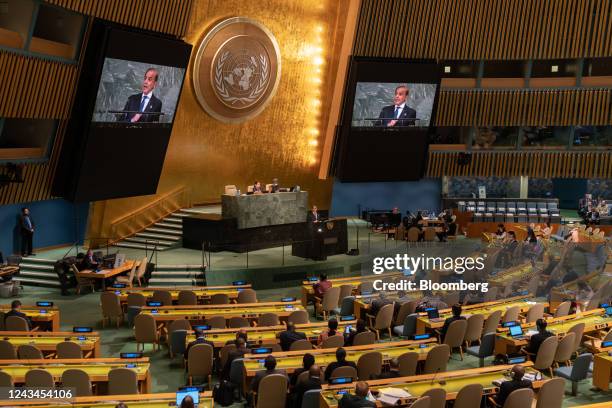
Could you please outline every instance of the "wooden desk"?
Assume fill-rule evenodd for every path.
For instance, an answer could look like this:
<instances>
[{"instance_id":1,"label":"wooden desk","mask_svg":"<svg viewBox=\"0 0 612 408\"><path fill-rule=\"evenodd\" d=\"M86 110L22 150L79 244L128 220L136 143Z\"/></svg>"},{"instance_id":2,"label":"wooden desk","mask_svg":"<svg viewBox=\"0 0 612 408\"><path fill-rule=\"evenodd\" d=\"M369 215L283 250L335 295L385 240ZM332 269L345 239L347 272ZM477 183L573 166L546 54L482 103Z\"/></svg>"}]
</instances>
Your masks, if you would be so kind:
<instances>
[{"instance_id":1,"label":"wooden desk","mask_svg":"<svg viewBox=\"0 0 612 408\"><path fill-rule=\"evenodd\" d=\"M402 272L389 272L378 275L373 274L361 276L355 276L331 279L327 279L332 282L332 286L336 286L349 285L353 286L353 292L362 282L378 280L378 279L389 280L404 276ZM314 292L313 285L317 283L319 280L312 281L306 280L302 282L301 292L302 290L302 304L305 308L308 303L308 301L314 298Z\"/></svg>"},{"instance_id":2,"label":"wooden desk","mask_svg":"<svg viewBox=\"0 0 612 408\"><path fill-rule=\"evenodd\" d=\"M510 379L506 376L510 371L513 365L501 365L480 368L443 372L438 373L386 379L366 381L375 394L379 389L389 387L402 389L407 392L415 399L421 396L431 388L443 388L447 393L446 400L454 400L459 390L469 384L480 383L483 387L483 393L487 395L496 394L499 388L492 384L493 380ZM343 391L354 393L355 383L341 385L322 385L322 391L319 405L323 408L338 407L338 392ZM532 362L523 363L527 373L538 373L535 369L531 368ZM533 388L539 389L544 381L539 380L533 382ZM381 403L377 401L377 407L383 407Z\"/></svg>"},{"instance_id":3,"label":"wooden desk","mask_svg":"<svg viewBox=\"0 0 612 408\"><path fill-rule=\"evenodd\" d=\"M21 312L31 319L34 326L36 326L53 331L60 331L60 312L58 308L54 307L40 307L28 305L21 305ZM0 313L5 313L11 310L10 304L0 305Z\"/></svg>"},{"instance_id":4,"label":"wooden desk","mask_svg":"<svg viewBox=\"0 0 612 408\"><path fill-rule=\"evenodd\" d=\"M354 314L356 318L361 318L367 321L366 314L370 312L371 307L371 303L376 299L380 298L379 292L374 294L366 295L356 295L354 302ZM422 291L406 291L404 296L402 298L403 301L414 301L423 298L424 294ZM387 299L395 302L399 300L397 296L398 296L398 292L392 292L386 291Z\"/></svg>"},{"instance_id":5,"label":"wooden desk","mask_svg":"<svg viewBox=\"0 0 612 408\"><path fill-rule=\"evenodd\" d=\"M108 288L107 291L113 291L120 297L120 301L123 305L127 303L128 294L133 293L139 293L148 298L153 296L154 291L168 291L172 296L173 301L178 301L178 296L180 291L190 291L195 293L198 298L198 301L202 304L206 303L210 300L211 296L220 293L227 294L231 301L232 300L236 299L240 290L244 289L251 288L251 284L244 285L210 286L196 286L174 287L144 287L122 288Z\"/></svg>"},{"instance_id":6,"label":"wooden desk","mask_svg":"<svg viewBox=\"0 0 612 408\"><path fill-rule=\"evenodd\" d=\"M107 358L85 359L54 359L32 360L2 360L0 363L0 369L12 376L13 380L16 385L25 383L25 374L30 370L36 368L44 369L50 372L53 376L55 382L60 382L63 372L69 369L80 369L88 373L91 383L98 383L97 392L103 394L106 392L108 380L108 374L111 369L121 367L126 367L127 364L136 364L136 368L131 368L136 371L139 384L140 393L150 393L151 387L151 382L149 357L134 359Z\"/></svg>"},{"instance_id":7,"label":"wooden desk","mask_svg":"<svg viewBox=\"0 0 612 408\"><path fill-rule=\"evenodd\" d=\"M114 408L119 401L124 402L128 407L157 408L167 408L173 405L176 400L176 393L157 393L155 394L109 395L85 397L77 397L69 402L55 402L31 401L0 401L0 406L11 406L44 408L59 407L78 407L83 408L87 407L106 408ZM198 407L205 408L213 408L214 404L211 390L200 394L200 402Z\"/></svg>"},{"instance_id":8,"label":"wooden desk","mask_svg":"<svg viewBox=\"0 0 612 408\"><path fill-rule=\"evenodd\" d=\"M0 266L0 277L3 277L12 275L18 272L19 272L20 268L19 266L9 265L5 266Z\"/></svg>"},{"instance_id":9,"label":"wooden desk","mask_svg":"<svg viewBox=\"0 0 612 408\"><path fill-rule=\"evenodd\" d=\"M126 272L131 270L135 263L138 267L139 262L132 260L126 260L121 266L117 268L107 269L103 269L97 272L93 270L86 269L86 270L79 271L79 276L90 279L101 279L102 286L102 290L106 290L105 278L107 279Z\"/></svg>"},{"instance_id":10,"label":"wooden desk","mask_svg":"<svg viewBox=\"0 0 612 408\"><path fill-rule=\"evenodd\" d=\"M488 278L489 286L492 287L499 287L503 288L513 284L513 283L523 281L531 278L535 273L534 269L530 262L527 262L517 265L500 272L493 276Z\"/></svg>"},{"instance_id":11,"label":"wooden desk","mask_svg":"<svg viewBox=\"0 0 612 408\"><path fill-rule=\"evenodd\" d=\"M251 320L255 320L261 315L267 313L276 313L281 319L286 318L293 312L299 310L305 310L299 302L265 302L245 304L212 305L180 306L143 307L140 314L149 314L153 316L157 322L165 322L180 319L187 319L191 321L202 321L209 317L221 315L228 319L235 316L244 317ZM157 313L152 313L153 310L157 310Z\"/></svg>"},{"instance_id":12,"label":"wooden desk","mask_svg":"<svg viewBox=\"0 0 612 408\"><path fill-rule=\"evenodd\" d=\"M598 388L602 390L609 390L609 385L612 379L612 357L607 353L602 353L594 356L593 375L593 385Z\"/></svg>"},{"instance_id":13,"label":"wooden desk","mask_svg":"<svg viewBox=\"0 0 612 408\"><path fill-rule=\"evenodd\" d=\"M9 341L16 349L21 345L29 344L35 346L44 353L52 353L56 352L57 344L66 341L72 341L78 344L81 348L84 355L91 352L91 358L96 358L100 357L100 338L99 333L95 332L82 334L86 340L77 340L81 335L77 333L69 332L42 332L36 331L32 332L10 331L0 331L0 339Z\"/></svg>"}]
</instances>

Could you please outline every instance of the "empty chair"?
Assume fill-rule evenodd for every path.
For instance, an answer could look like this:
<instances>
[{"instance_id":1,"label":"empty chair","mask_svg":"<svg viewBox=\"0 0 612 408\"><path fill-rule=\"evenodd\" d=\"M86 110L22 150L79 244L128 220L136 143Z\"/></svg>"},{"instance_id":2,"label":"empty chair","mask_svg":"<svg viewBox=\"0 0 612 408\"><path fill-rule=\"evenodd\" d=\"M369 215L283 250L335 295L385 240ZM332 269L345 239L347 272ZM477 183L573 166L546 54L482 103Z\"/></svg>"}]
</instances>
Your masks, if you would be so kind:
<instances>
[{"instance_id":1,"label":"empty chair","mask_svg":"<svg viewBox=\"0 0 612 408\"><path fill-rule=\"evenodd\" d=\"M64 359L79 359L83 358L83 352L79 344L75 342L71 341L63 341L65 342L58 343L56 347L57 358Z\"/></svg>"},{"instance_id":2,"label":"empty chair","mask_svg":"<svg viewBox=\"0 0 612 408\"><path fill-rule=\"evenodd\" d=\"M519 317L520 310L520 306L514 306L507 309L506 310L502 319L502 323L504 323L512 321L517 321Z\"/></svg>"},{"instance_id":3,"label":"empty chair","mask_svg":"<svg viewBox=\"0 0 612 408\"><path fill-rule=\"evenodd\" d=\"M322 343L320 347L321 348L325 349L326 348L334 348L343 347L344 345L344 336L341 334L336 334L338 335L331 336L325 339Z\"/></svg>"},{"instance_id":4,"label":"empty chair","mask_svg":"<svg viewBox=\"0 0 612 408\"><path fill-rule=\"evenodd\" d=\"M467 317L467 326L464 339L466 347L471 345L474 341L480 341L482 334L484 322L484 315L480 314L475 314Z\"/></svg>"},{"instance_id":5,"label":"empty chair","mask_svg":"<svg viewBox=\"0 0 612 408\"><path fill-rule=\"evenodd\" d=\"M322 314L324 320L327 320L330 313L334 311L337 307L339 301L340 289L339 287L333 287L326 291L321 300L317 300L315 304L315 311Z\"/></svg>"},{"instance_id":6,"label":"empty chair","mask_svg":"<svg viewBox=\"0 0 612 408\"><path fill-rule=\"evenodd\" d=\"M135 278L138 283L139 286L143 286L143 283L147 283L145 281L145 277L147 269L148 261L147 256L143 257L139 264L136 272L136 276Z\"/></svg>"},{"instance_id":7,"label":"empty chair","mask_svg":"<svg viewBox=\"0 0 612 408\"><path fill-rule=\"evenodd\" d=\"M212 329L225 329L226 327L226 320L224 316L211 316L207 318L206 317L205 323L210 326L211 326Z\"/></svg>"},{"instance_id":8,"label":"empty chair","mask_svg":"<svg viewBox=\"0 0 612 408\"><path fill-rule=\"evenodd\" d=\"M219 351L219 359L218 370L221 371L224 369L230 352L236 350L236 344L231 343L223 346Z\"/></svg>"},{"instance_id":9,"label":"empty chair","mask_svg":"<svg viewBox=\"0 0 612 408\"><path fill-rule=\"evenodd\" d=\"M514 408L531 407L533 402L534 397L534 393L532 389L528 388L520 388L522 389L517 389L511 392L507 397L502 408Z\"/></svg>"},{"instance_id":10,"label":"empty chair","mask_svg":"<svg viewBox=\"0 0 612 408\"><path fill-rule=\"evenodd\" d=\"M436 238L436 233L434 228L424 228L424 232L423 237L424 241L426 241L430 242L435 240Z\"/></svg>"},{"instance_id":11,"label":"empty chair","mask_svg":"<svg viewBox=\"0 0 612 408\"><path fill-rule=\"evenodd\" d=\"M560 317L567 316L569 313L571 305L571 301L563 301L557 308L554 313L554 317Z\"/></svg>"},{"instance_id":12,"label":"empty chair","mask_svg":"<svg viewBox=\"0 0 612 408\"><path fill-rule=\"evenodd\" d=\"M302 402L301 407L295 407L298 408L319 408L319 402L321 391L318 389L313 389L305 392L302 398Z\"/></svg>"},{"instance_id":13,"label":"empty chair","mask_svg":"<svg viewBox=\"0 0 612 408\"><path fill-rule=\"evenodd\" d=\"M574 333L575 335L573 352L577 354L578 353L578 349L581 343L582 343L582 339L585 327L585 323L579 323L574 325L568 330L568 334L570 333Z\"/></svg>"},{"instance_id":14,"label":"empty chair","mask_svg":"<svg viewBox=\"0 0 612 408\"><path fill-rule=\"evenodd\" d=\"M11 388L14 387L14 383L13 379L11 375L3 371L0 371L0 387L7 387Z\"/></svg>"},{"instance_id":15,"label":"empty chair","mask_svg":"<svg viewBox=\"0 0 612 408\"><path fill-rule=\"evenodd\" d=\"M192 330L184 330L178 329L180 330L174 330L169 336L169 354L172 359L175 355L183 356L186 349L186 339L188 334Z\"/></svg>"},{"instance_id":16,"label":"empty chair","mask_svg":"<svg viewBox=\"0 0 612 408\"><path fill-rule=\"evenodd\" d=\"M407 232L407 241L412 242L416 242L419 240L420 234L420 230L416 227L412 226L414 227L410 227Z\"/></svg>"},{"instance_id":17,"label":"empty chair","mask_svg":"<svg viewBox=\"0 0 612 408\"><path fill-rule=\"evenodd\" d=\"M415 334L416 330L416 324L418 316L416 312L405 317L402 325L393 327L393 331L396 335L404 337L411 337Z\"/></svg>"},{"instance_id":18,"label":"empty chair","mask_svg":"<svg viewBox=\"0 0 612 408\"><path fill-rule=\"evenodd\" d=\"M155 319L150 315L140 314L134 318L135 327L134 325L135 338L137 347L137 351L140 350L140 346L142 345L142 349L144 352L144 344L149 343L153 343L153 349L155 352L156 347L159 343L159 335L156 324Z\"/></svg>"},{"instance_id":19,"label":"empty chair","mask_svg":"<svg viewBox=\"0 0 612 408\"><path fill-rule=\"evenodd\" d=\"M558 344L558 337L552 336L547 338L542 342L535 358L534 365L533 367L538 370L549 370L550 375L552 378L552 366Z\"/></svg>"},{"instance_id":20,"label":"empty chair","mask_svg":"<svg viewBox=\"0 0 612 408\"><path fill-rule=\"evenodd\" d=\"M28 344L18 346L17 352L19 359L28 359L32 360L37 359L44 359L43 353L36 346Z\"/></svg>"},{"instance_id":21,"label":"empty chair","mask_svg":"<svg viewBox=\"0 0 612 408\"><path fill-rule=\"evenodd\" d=\"M333 370L330 376L330 379L337 378L347 377L352 379L355 380L358 378L358 374L357 369L351 366L342 366L344 367L339 367Z\"/></svg>"},{"instance_id":22,"label":"empty chair","mask_svg":"<svg viewBox=\"0 0 612 408\"><path fill-rule=\"evenodd\" d=\"M426 358L424 367L423 374L432 374L438 372L442 372L446 371L447 366L450 355L450 347L446 344L442 344L433 347L428 353Z\"/></svg>"},{"instance_id":23,"label":"empty chair","mask_svg":"<svg viewBox=\"0 0 612 408\"><path fill-rule=\"evenodd\" d=\"M116 276L115 281L115 283L118 283L128 285L126 286L130 288L134 285L132 283L135 277L136 270L137 266L137 263L135 262L132 267L130 271L127 275L122 275Z\"/></svg>"},{"instance_id":24,"label":"empty chair","mask_svg":"<svg viewBox=\"0 0 612 408\"><path fill-rule=\"evenodd\" d=\"M457 394L453 408L470 408L479 407L481 403L483 388L482 384L470 384L461 388Z\"/></svg>"},{"instance_id":25,"label":"empty chair","mask_svg":"<svg viewBox=\"0 0 612 408\"><path fill-rule=\"evenodd\" d=\"M417 306L418 302L414 301L410 301L402 303L399 309L396 317L394 321L394 326L398 326L403 325L405 319L409 314L414 314ZM394 329L394 333L398 334L397 333ZM401 331L400 333L397 335L401 335Z\"/></svg>"},{"instance_id":26,"label":"empty chair","mask_svg":"<svg viewBox=\"0 0 612 408\"><path fill-rule=\"evenodd\" d=\"M247 318L239 316L234 316L229 319L229 328L239 328L250 327L250 324Z\"/></svg>"},{"instance_id":27,"label":"empty chair","mask_svg":"<svg viewBox=\"0 0 612 408\"><path fill-rule=\"evenodd\" d=\"M475 357L479 358L479 366L482 367L484 366L484 359L494 355L495 339L495 333L488 333L483 335L480 345L470 346L466 347L466 353Z\"/></svg>"},{"instance_id":28,"label":"empty chair","mask_svg":"<svg viewBox=\"0 0 612 408\"><path fill-rule=\"evenodd\" d=\"M92 396L92 387L89 376L86 372L80 369L68 369L63 372L61 378L62 388L74 388L77 397L88 396Z\"/></svg>"},{"instance_id":29,"label":"empty chair","mask_svg":"<svg viewBox=\"0 0 612 408\"><path fill-rule=\"evenodd\" d=\"M410 408L429 408L431 407L430 403L431 405L430 397L426 396L422 396L415 401L410 405Z\"/></svg>"},{"instance_id":30,"label":"empty chair","mask_svg":"<svg viewBox=\"0 0 612 408\"><path fill-rule=\"evenodd\" d=\"M564 379L557 377L544 382L537 394L536 408L561 408L563 401L565 385Z\"/></svg>"},{"instance_id":31,"label":"empty chair","mask_svg":"<svg viewBox=\"0 0 612 408\"><path fill-rule=\"evenodd\" d=\"M124 319L123 310L120 304L120 299L118 295L111 291L107 291L101 293L102 321L102 326L105 327L106 321L110 323L112 319L116 319L117 328Z\"/></svg>"},{"instance_id":32,"label":"empty chair","mask_svg":"<svg viewBox=\"0 0 612 408\"><path fill-rule=\"evenodd\" d=\"M214 305L227 304L231 303L230 302L229 297L227 294L223 293L218 293L211 296L210 303Z\"/></svg>"},{"instance_id":33,"label":"empty chair","mask_svg":"<svg viewBox=\"0 0 612 408\"><path fill-rule=\"evenodd\" d=\"M416 375L416 373L419 356L418 352L408 352L403 354L398 357L399 368L399 372L401 377L407 376L411 376Z\"/></svg>"},{"instance_id":34,"label":"empty chair","mask_svg":"<svg viewBox=\"0 0 612 408\"><path fill-rule=\"evenodd\" d=\"M143 294L139 293L129 293L127 297L127 302L126 300L127 306L128 308L132 306L142 307L146 306L146 298Z\"/></svg>"},{"instance_id":35,"label":"empty chair","mask_svg":"<svg viewBox=\"0 0 612 408\"><path fill-rule=\"evenodd\" d=\"M361 381L366 381L375 378L380 375L382 367L383 358L381 352L368 352L359 357L357 362L358 378Z\"/></svg>"},{"instance_id":36,"label":"empty chair","mask_svg":"<svg viewBox=\"0 0 612 408\"><path fill-rule=\"evenodd\" d=\"M23 318L19 316L8 316L5 320L5 331L29 331L30 329L28 322Z\"/></svg>"},{"instance_id":37,"label":"empty chair","mask_svg":"<svg viewBox=\"0 0 612 408\"><path fill-rule=\"evenodd\" d=\"M367 332L362 332L355 335L353 339L353 346L355 346L373 344L376 342L376 335L375 333L370 331L365 331Z\"/></svg>"},{"instance_id":38,"label":"empty chair","mask_svg":"<svg viewBox=\"0 0 612 408\"><path fill-rule=\"evenodd\" d=\"M501 310L497 310L497 311L492 312L485 320L483 328L483 335L489 333L495 333L499 324L501 317L502 312Z\"/></svg>"},{"instance_id":39,"label":"empty chair","mask_svg":"<svg viewBox=\"0 0 612 408\"><path fill-rule=\"evenodd\" d=\"M258 317L257 325L260 326L272 326L279 325L280 323L279 316L274 313L267 313L263 314Z\"/></svg>"},{"instance_id":40,"label":"empty chair","mask_svg":"<svg viewBox=\"0 0 612 408\"><path fill-rule=\"evenodd\" d=\"M248 288L239 291L237 299L238 304L239 303L257 303L256 291L252 289Z\"/></svg>"},{"instance_id":41,"label":"empty chair","mask_svg":"<svg viewBox=\"0 0 612 408\"><path fill-rule=\"evenodd\" d=\"M544 304L540 303L531 306L528 310L526 316L526 322L529 323L536 322L538 319L543 318L544 314Z\"/></svg>"},{"instance_id":42,"label":"empty chair","mask_svg":"<svg viewBox=\"0 0 612 408\"><path fill-rule=\"evenodd\" d=\"M153 292L152 299L153 301L162 302L162 305L167 306L171 306L172 304L172 296L170 292L166 290L156 290Z\"/></svg>"},{"instance_id":43,"label":"empty chair","mask_svg":"<svg viewBox=\"0 0 612 408\"><path fill-rule=\"evenodd\" d=\"M589 367L593 359L593 355L590 353L585 353L578 356L575 360L573 366L560 367L554 370L555 374L560 377L570 380L572 383L572 394L574 397L577 393L578 382L583 380L587 378Z\"/></svg>"},{"instance_id":44,"label":"empty chair","mask_svg":"<svg viewBox=\"0 0 612 408\"><path fill-rule=\"evenodd\" d=\"M17 359L17 354L15 349L13 345L7 340L0 340L0 360L13 360Z\"/></svg>"},{"instance_id":45,"label":"empty chair","mask_svg":"<svg viewBox=\"0 0 612 408\"><path fill-rule=\"evenodd\" d=\"M308 339L302 339L293 342L290 347L290 351L305 350L310 350L314 347L313 346Z\"/></svg>"},{"instance_id":46,"label":"empty chair","mask_svg":"<svg viewBox=\"0 0 612 408\"><path fill-rule=\"evenodd\" d=\"M340 288L339 301L338 306L341 307L343 299L347 297L352 295L353 287L353 286L349 284L344 284L346 285L341 285Z\"/></svg>"},{"instance_id":47,"label":"empty chair","mask_svg":"<svg viewBox=\"0 0 612 408\"><path fill-rule=\"evenodd\" d=\"M112 368L108 374L108 395L125 395L138 394L138 380L136 371L128 368Z\"/></svg>"},{"instance_id":48,"label":"empty chair","mask_svg":"<svg viewBox=\"0 0 612 408\"><path fill-rule=\"evenodd\" d=\"M391 327L393 316L394 308L394 304L387 304L380 309L375 317L368 314L369 322L370 326L375 332L377 336L377 339L380 339L380 330L387 330L390 338L392 339Z\"/></svg>"},{"instance_id":49,"label":"empty chair","mask_svg":"<svg viewBox=\"0 0 612 408\"><path fill-rule=\"evenodd\" d=\"M554 360L556 366L560 366L560 363L567 365L571 365L570 364L571 357L574 351L575 339L576 335L572 332L568 332L559 342L555 355Z\"/></svg>"},{"instance_id":50,"label":"empty chair","mask_svg":"<svg viewBox=\"0 0 612 408\"><path fill-rule=\"evenodd\" d=\"M182 290L178 293L178 297L177 301L178 305L197 305L198 301L197 296L194 291L186 290Z\"/></svg>"},{"instance_id":51,"label":"empty chair","mask_svg":"<svg viewBox=\"0 0 612 408\"><path fill-rule=\"evenodd\" d=\"M353 314L354 310L354 306L355 296L347 296L343 298L340 298L340 307L334 309L334 313L335 313L341 316L348 316Z\"/></svg>"},{"instance_id":52,"label":"empty chair","mask_svg":"<svg viewBox=\"0 0 612 408\"><path fill-rule=\"evenodd\" d=\"M188 373L187 371L189 385L193 385L193 377L204 377L207 381L210 389L212 387L211 380L213 365L213 348L208 344L197 344L192 346L189 350L187 361Z\"/></svg>"},{"instance_id":53,"label":"empty chair","mask_svg":"<svg viewBox=\"0 0 612 408\"><path fill-rule=\"evenodd\" d=\"M443 344L447 344L450 348L451 351L456 348L459 348L461 359L463 361L463 352L462 347L464 340L466 332L467 326L467 320L455 320L449 325L444 338Z\"/></svg>"},{"instance_id":54,"label":"empty chair","mask_svg":"<svg viewBox=\"0 0 612 408\"><path fill-rule=\"evenodd\" d=\"M430 397L430 403L429 408L446 408L446 391L442 388L431 388L421 395L424 397Z\"/></svg>"},{"instance_id":55,"label":"empty chair","mask_svg":"<svg viewBox=\"0 0 612 408\"><path fill-rule=\"evenodd\" d=\"M362 295L369 294L370 294L374 291L373 282L371 281L362 281L358 286L358 293Z\"/></svg>"},{"instance_id":56,"label":"empty chair","mask_svg":"<svg viewBox=\"0 0 612 408\"><path fill-rule=\"evenodd\" d=\"M184 319L180 319L171 322L167 327L166 339L168 347L170 358L173 358L175 354L175 350L178 349L184 351L184 345L187 333L193 331L189 320ZM182 338L183 342L183 347L176 347L178 338ZM184 334L173 335L175 332L184 332Z\"/></svg>"},{"instance_id":57,"label":"empty chair","mask_svg":"<svg viewBox=\"0 0 612 408\"><path fill-rule=\"evenodd\" d=\"M292 322L295 324L305 324L309 323L308 313L304 310L296 310L289 315L287 319L288 322Z\"/></svg>"},{"instance_id":58,"label":"empty chair","mask_svg":"<svg viewBox=\"0 0 612 408\"><path fill-rule=\"evenodd\" d=\"M33 369L26 372L25 379L25 386L33 388L54 388L54 381L53 377L51 373L43 369Z\"/></svg>"},{"instance_id":59,"label":"empty chair","mask_svg":"<svg viewBox=\"0 0 612 408\"><path fill-rule=\"evenodd\" d=\"M71 264L70 268L75 277L77 285L76 290L76 295L80 294L81 289L88 287L90 288L92 293L95 291L95 284L94 279L89 278L81 275L78 269L75 264Z\"/></svg>"},{"instance_id":60,"label":"empty chair","mask_svg":"<svg viewBox=\"0 0 612 408\"><path fill-rule=\"evenodd\" d=\"M266 375L260 382L257 391L257 400L254 408L285 408L288 383L287 377L280 374Z\"/></svg>"}]
</instances>

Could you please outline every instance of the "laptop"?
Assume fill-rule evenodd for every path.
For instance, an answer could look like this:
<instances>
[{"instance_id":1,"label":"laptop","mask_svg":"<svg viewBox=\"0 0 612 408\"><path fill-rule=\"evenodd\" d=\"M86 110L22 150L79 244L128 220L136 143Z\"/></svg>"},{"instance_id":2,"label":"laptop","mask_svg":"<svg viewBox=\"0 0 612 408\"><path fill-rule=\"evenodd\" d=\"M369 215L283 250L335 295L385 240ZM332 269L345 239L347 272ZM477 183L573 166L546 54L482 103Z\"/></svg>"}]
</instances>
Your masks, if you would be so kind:
<instances>
[{"instance_id":1,"label":"laptop","mask_svg":"<svg viewBox=\"0 0 612 408\"><path fill-rule=\"evenodd\" d=\"M516 326L511 326L509 329L510 336L515 339L526 339L526 337L523 333L522 327L519 325L514 325Z\"/></svg>"},{"instance_id":2,"label":"laptop","mask_svg":"<svg viewBox=\"0 0 612 408\"><path fill-rule=\"evenodd\" d=\"M115 259L115 261L113 267L115 268L119 268L123 265L125 261L126 255L124 254L117 253Z\"/></svg>"},{"instance_id":3,"label":"laptop","mask_svg":"<svg viewBox=\"0 0 612 408\"><path fill-rule=\"evenodd\" d=\"M195 407L196 406L197 407L199 403L199 388L197 387L186 387L184 388L179 390L176 394L176 406L179 407L186 396L190 396L192 399Z\"/></svg>"},{"instance_id":4,"label":"laptop","mask_svg":"<svg viewBox=\"0 0 612 408\"><path fill-rule=\"evenodd\" d=\"M439 316L439 310L436 308L428 308L427 310L426 308L427 315L429 320L435 322L443 320L445 320Z\"/></svg>"}]
</instances>

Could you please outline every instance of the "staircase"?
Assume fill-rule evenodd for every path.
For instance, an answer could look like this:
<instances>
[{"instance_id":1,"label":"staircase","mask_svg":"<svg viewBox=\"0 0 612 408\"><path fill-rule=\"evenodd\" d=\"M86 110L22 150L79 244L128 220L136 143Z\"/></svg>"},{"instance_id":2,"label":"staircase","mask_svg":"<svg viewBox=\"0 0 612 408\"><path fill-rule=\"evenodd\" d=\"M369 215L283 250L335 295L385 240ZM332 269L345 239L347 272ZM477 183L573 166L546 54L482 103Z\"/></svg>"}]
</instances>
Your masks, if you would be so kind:
<instances>
[{"instance_id":1,"label":"staircase","mask_svg":"<svg viewBox=\"0 0 612 408\"><path fill-rule=\"evenodd\" d=\"M205 279L202 265L157 265L147 285L151 287L174 286L205 286Z\"/></svg>"},{"instance_id":2,"label":"staircase","mask_svg":"<svg viewBox=\"0 0 612 408\"><path fill-rule=\"evenodd\" d=\"M15 277L14 279L23 285L30 286L37 286L59 288L60 284L56 273L53 266L56 260L39 258L27 257L28 258L23 258L20 264L20 275Z\"/></svg>"}]
</instances>

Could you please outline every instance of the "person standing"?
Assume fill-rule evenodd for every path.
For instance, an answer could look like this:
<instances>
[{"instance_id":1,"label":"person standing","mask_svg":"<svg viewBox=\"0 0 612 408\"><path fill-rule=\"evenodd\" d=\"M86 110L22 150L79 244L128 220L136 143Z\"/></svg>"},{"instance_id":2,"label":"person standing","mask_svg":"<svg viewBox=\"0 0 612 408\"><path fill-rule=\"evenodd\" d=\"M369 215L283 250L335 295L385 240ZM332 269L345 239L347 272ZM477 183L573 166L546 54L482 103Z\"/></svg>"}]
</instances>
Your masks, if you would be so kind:
<instances>
[{"instance_id":1,"label":"person standing","mask_svg":"<svg viewBox=\"0 0 612 408\"><path fill-rule=\"evenodd\" d=\"M34 223L31 217L30 212L28 208L24 207L21 214L20 219L21 243L21 252L24 257L33 255L33 245Z\"/></svg>"}]
</instances>

